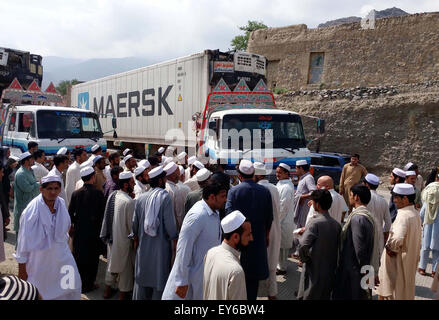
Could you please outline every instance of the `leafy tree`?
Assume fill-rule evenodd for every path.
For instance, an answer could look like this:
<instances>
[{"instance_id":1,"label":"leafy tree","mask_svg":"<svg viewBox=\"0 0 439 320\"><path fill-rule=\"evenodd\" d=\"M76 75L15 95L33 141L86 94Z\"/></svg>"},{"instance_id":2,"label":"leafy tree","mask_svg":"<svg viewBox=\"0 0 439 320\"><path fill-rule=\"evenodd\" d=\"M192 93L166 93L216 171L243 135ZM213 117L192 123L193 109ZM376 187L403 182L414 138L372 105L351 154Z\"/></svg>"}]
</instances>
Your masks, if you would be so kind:
<instances>
[{"instance_id":1,"label":"leafy tree","mask_svg":"<svg viewBox=\"0 0 439 320\"><path fill-rule=\"evenodd\" d=\"M239 35L232 39L231 44L234 50L240 50L244 51L247 49L249 37L251 32L252 32L259 29L264 29L269 28L261 21L255 21L249 20L247 25L245 26L239 27L240 30L245 31L245 35Z\"/></svg>"},{"instance_id":2,"label":"leafy tree","mask_svg":"<svg viewBox=\"0 0 439 320\"><path fill-rule=\"evenodd\" d=\"M81 82L76 79L72 79L74 80L64 80L60 82L56 88L56 89L61 95L65 96L67 93L67 89L69 85L75 85L81 83Z\"/></svg>"}]
</instances>

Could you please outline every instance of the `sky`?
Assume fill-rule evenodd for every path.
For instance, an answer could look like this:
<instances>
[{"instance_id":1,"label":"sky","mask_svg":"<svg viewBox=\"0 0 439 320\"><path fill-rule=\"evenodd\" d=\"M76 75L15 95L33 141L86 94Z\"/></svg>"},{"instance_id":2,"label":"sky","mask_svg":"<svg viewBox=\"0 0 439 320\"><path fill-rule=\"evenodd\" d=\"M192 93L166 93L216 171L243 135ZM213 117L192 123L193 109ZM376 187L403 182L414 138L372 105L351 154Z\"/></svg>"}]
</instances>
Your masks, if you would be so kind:
<instances>
[{"instance_id":1,"label":"sky","mask_svg":"<svg viewBox=\"0 0 439 320\"><path fill-rule=\"evenodd\" d=\"M310 28L315 28L320 23L339 18L350 16L363 16L372 9L379 10L394 7L398 7L409 13L415 13L439 11L439 0L402 0L398 1L386 0L256 0L76 0L41 0L37 1L17 0L0 0L0 47L19 49L44 56L56 56L81 59L102 58L142 57L157 61L174 58L199 52L209 49L231 50L230 40L243 32L238 29L250 20L262 21L271 28L297 24L305 24Z\"/></svg>"}]
</instances>

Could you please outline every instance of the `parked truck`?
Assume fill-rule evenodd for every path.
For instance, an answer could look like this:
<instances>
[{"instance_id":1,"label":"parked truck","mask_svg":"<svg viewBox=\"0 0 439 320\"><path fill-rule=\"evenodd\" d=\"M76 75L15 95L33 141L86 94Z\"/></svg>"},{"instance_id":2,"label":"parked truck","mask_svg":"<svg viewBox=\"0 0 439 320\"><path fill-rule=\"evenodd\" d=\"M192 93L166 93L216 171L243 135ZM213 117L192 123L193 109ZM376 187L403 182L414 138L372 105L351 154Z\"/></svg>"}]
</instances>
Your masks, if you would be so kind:
<instances>
[{"instance_id":1,"label":"parked truck","mask_svg":"<svg viewBox=\"0 0 439 320\"><path fill-rule=\"evenodd\" d=\"M72 105L87 110L92 110L100 115L103 131L110 131L117 127L116 134L105 136L109 148L133 148L139 156L147 156L161 146L170 145L188 150L190 155L196 153L199 157L208 156L210 160L226 164L228 169L233 171L239 159L246 158L272 163L276 167L281 161L290 164L294 169L296 160L303 159L310 161L310 152L307 148L300 115L293 112L276 109L274 98L265 85L266 65L265 57L250 53L237 51L225 52L207 50L200 53L83 83L73 86L71 98ZM229 133L235 128L234 135Z\"/></svg>"}]
</instances>

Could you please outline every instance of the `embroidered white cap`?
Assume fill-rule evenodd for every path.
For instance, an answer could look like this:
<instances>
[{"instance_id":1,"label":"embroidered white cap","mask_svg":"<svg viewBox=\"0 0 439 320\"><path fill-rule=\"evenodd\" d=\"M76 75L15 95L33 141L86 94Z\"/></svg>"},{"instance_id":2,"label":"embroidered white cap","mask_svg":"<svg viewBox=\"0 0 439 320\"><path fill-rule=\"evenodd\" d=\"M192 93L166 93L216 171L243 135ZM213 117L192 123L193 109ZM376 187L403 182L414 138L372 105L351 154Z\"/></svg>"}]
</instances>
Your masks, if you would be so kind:
<instances>
[{"instance_id":1,"label":"embroidered white cap","mask_svg":"<svg viewBox=\"0 0 439 320\"><path fill-rule=\"evenodd\" d=\"M91 166L87 166L83 168L80 171L80 176L83 177L87 176L95 172L95 171Z\"/></svg>"},{"instance_id":2,"label":"embroidered white cap","mask_svg":"<svg viewBox=\"0 0 439 320\"><path fill-rule=\"evenodd\" d=\"M133 151L131 149L127 148L123 151L123 156L125 156L131 151Z\"/></svg>"},{"instance_id":3,"label":"embroidered white cap","mask_svg":"<svg viewBox=\"0 0 439 320\"><path fill-rule=\"evenodd\" d=\"M57 152L57 155L65 155L67 153L68 149L65 147L60 148Z\"/></svg>"},{"instance_id":4,"label":"embroidered white cap","mask_svg":"<svg viewBox=\"0 0 439 320\"><path fill-rule=\"evenodd\" d=\"M8 158L11 159L12 159L16 161L20 161L20 158L16 156L12 155Z\"/></svg>"},{"instance_id":5,"label":"embroidered white cap","mask_svg":"<svg viewBox=\"0 0 439 320\"><path fill-rule=\"evenodd\" d=\"M134 176L136 177L142 174L146 169L145 167L139 165L134 171Z\"/></svg>"},{"instance_id":6,"label":"embroidered white cap","mask_svg":"<svg viewBox=\"0 0 439 320\"><path fill-rule=\"evenodd\" d=\"M160 147L158 150L158 153L163 154L165 152L165 148L164 147Z\"/></svg>"},{"instance_id":7,"label":"embroidered white cap","mask_svg":"<svg viewBox=\"0 0 439 320\"><path fill-rule=\"evenodd\" d=\"M151 170L148 174L151 179L156 177L162 174L163 172L163 168L160 166L157 167Z\"/></svg>"},{"instance_id":8,"label":"embroidered white cap","mask_svg":"<svg viewBox=\"0 0 439 320\"><path fill-rule=\"evenodd\" d=\"M221 224L224 233L230 233L236 230L244 223L246 219L244 215L239 211L235 210L222 219Z\"/></svg>"},{"instance_id":9,"label":"embroidered white cap","mask_svg":"<svg viewBox=\"0 0 439 320\"><path fill-rule=\"evenodd\" d=\"M193 164L196 168L201 169L205 168L205 167L200 161L196 160Z\"/></svg>"},{"instance_id":10,"label":"embroidered white cap","mask_svg":"<svg viewBox=\"0 0 439 320\"><path fill-rule=\"evenodd\" d=\"M239 171L243 174L247 175L251 175L254 174L255 170L253 164L250 160L244 159L240 161L239 167Z\"/></svg>"},{"instance_id":11,"label":"embroidered white cap","mask_svg":"<svg viewBox=\"0 0 439 320\"><path fill-rule=\"evenodd\" d=\"M406 176L406 177L411 176L416 176L416 172L414 171L407 171L405 172Z\"/></svg>"},{"instance_id":12,"label":"embroidered white cap","mask_svg":"<svg viewBox=\"0 0 439 320\"><path fill-rule=\"evenodd\" d=\"M186 152L181 152L181 153L177 155L177 159L179 163L183 163L185 162L185 158L187 154Z\"/></svg>"},{"instance_id":13,"label":"embroidered white cap","mask_svg":"<svg viewBox=\"0 0 439 320\"><path fill-rule=\"evenodd\" d=\"M303 166L308 164L306 160L299 160L297 161L296 162L296 167L299 166Z\"/></svg>"},{"instance_id":14,"label":"embroidered white cap","mask_svg":"<svg viewBox=\"0 0 439 320\"><path fill-rule=\"evenodd\" d=\"M288 172L291 171L291 167L285 163L280 163L279 166L280 167L288 171ZM296 165L297 167L297 163L296 161Z\"/></svg>"},{"instance_id":15,"label":"embroidered white cap","mask_svg":"<svg viewBox=\"0 0 439 320\"><path fill-rule=\"evenodd\" d=\"M94 165L93 164L93 161L90 159L86 160L88 161L83 162L80 166L80 168L84 168L90 166Z\"/></svg>"},{"instance_id":16,"label":"embroidered white cap","mask_svg":"<svg viewBox=\"0 0 439 320\"><path fill-rule=\"evenodd\" d=\"M398 168L394 168L392 171L392 173L393 173L398 176L402 178L405 178L406 176L406 175L405 171L402 170Z\"/></svg>"},{"instance_id":17,"label":"embroidered white cap","mask_svg":"<svg viewBox=\"0 0 439 320\"><path fill-rule=\"evenodd\" d=\"M195 160L196 162L197 160L196 156L192 156L188 158L188 165L190 165L194 164Z\"/></svg>"},{"instance_id":18,"label":"embroidered white cap","mask_svg":"<svg viewBox=\"0 0 439 320\"><path fill-rule=\"evenodd\" d=\"M146 159L141 160L138 164L138 166L141 166L145 168L146 169L150 167L150 162Z\"/></svg>"},{"instance_id":19,"label":"embroidered white cap","mask_svg":"<svg viewBox=\"0 0 439 320\"><path fill-rule=\"evenodd\" d=\"M100 148L101 147L97 144L96 144L91 147L91 151L94 152Z\"/></svg>"},{"instance_id":20,"label":"embroidered white cap","mask_svg":"<svg viewBox=\"0 0 439 320\"><path fill-rule=\"evenodd\" d=\"M119 173L119 180L123 180L133 178L133 173L129 171L124 171Z\"/></svg>"},{"instance_id":21,"label":"embroidered white cap","mask_svg":"<svg viewBox=\"0 0 439 320\"><path fill-rule=\"evenodd\" d=\"M62 180L61 179L58 175L53 174L49 174L44 177L41 178L41 184L43 184L51 182L60 182L58 183L62 184Z\"/></svg>"},{"instance_id":22,"label":"embroidered white cap","mask_svg":"<svg viewBox=\"0 0 439 320\"><path fill-rule=\"evenodd\" d=\"M195 176L198 182L202 182L207 180L212 174L212 172L205 168L202 168L197 172Z\"/></svg>"},{"instance_id":23,"label":"embroidered white cap","mask_svg":"<svg viewBox=\"0 0 439 320\"><path fill-rule=\"evenodd\" d=\"M19 157L19 161L23 161L23 160L28 158L32 156L32 154L31 153L27 151L27 152L22 153Z\"/></svg>"},{"instance_id":24,"label":"embroidered white cap","mask_svg":"<svg viewBox=\"0 0 439 320\"><path fill-rule=\"evenodd\" d=\"M415 194L415 191L413 185L405 183L398 183L397 185L396 183L392 191L392 192L399 195L410 195Z\"/></svg>"},{"instance_id":25,"label":"embroidered white cap","mask_svg":"<svg viewBox=\"0 0 439 320\"><path fill-rule=\"evenodd\" d=\"M179 165L178 168L179 166L180 175L183 175L185 172L185 170L183 166Z\"/></svg>"},{"instance_id":26,"label":"embroidered white cap","mask_svg":"<svg viewBox=\"0 0 439 320\"><path fill-rule=\"evenodd\" d=\"M131 154L126 156L123 158L123 160L125 163L130 159L133 158L133 157Z\"/></svg>"},{"instance_id":27,"label":"embroidered white cap","mask_svg":"<svg viewBox=\"0 0 439 320\"><path fill-rule=\"evenodd\" d=\"M174 173L178 168L177 164L173 163L175 162L171 162L169 163L165 166L163 170L166 172L167 176L168 176Z\"/></svg>"},{"instance_id":28,"label":"embroidered white cap","mask_svg":"<svg viewBox=\"0 0 439 320\"><path fill-rule=\"evenodd\" d=\"M404 171L408 171L413 164L414 163L410 162L406 164L403 169Z\"/></svg>"},{"instance_id":29,"label":"embroidered white cap","mask_svg":"<svg viewBox=\"0 0 439 320\"><path fill-rule=\"evenodd\" d=\"M376 175L369 173L365 176L365 180L372 185L379 185L380 181L379 182L379 177L376 176Z\"/></svg>"},{"instance_id":30,"label":"embroidered white cap","mask_svg":"<svg viewBox=\"0 0 439 320\"><path fill-rule=\"evenodd\" d=\"M95 165L99 160L105 158L103 156L99 155L97 155L97 156L93 158L93 165Z\"/></svg>"},{"instance_id":31,"label":"embroidered white cap","mask_svg":"<svg viewBox=\"0 0 439 320\"><path fill-rule=\"evenodd\" d=\"M255 174L256 175L264 176L267 175L267 171L264 163L259 162L255 162L254 164Z\"/></svg>"}]
</instances>

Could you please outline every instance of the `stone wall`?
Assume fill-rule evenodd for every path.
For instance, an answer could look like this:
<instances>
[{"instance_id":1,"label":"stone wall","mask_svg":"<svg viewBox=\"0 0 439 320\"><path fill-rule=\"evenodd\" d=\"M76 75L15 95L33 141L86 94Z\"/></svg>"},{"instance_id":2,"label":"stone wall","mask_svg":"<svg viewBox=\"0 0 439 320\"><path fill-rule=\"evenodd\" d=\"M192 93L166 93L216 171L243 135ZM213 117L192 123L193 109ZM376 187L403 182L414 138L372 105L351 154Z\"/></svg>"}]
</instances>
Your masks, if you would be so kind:
<instances>
[{"instance_id":1,"label":"stone wall","mask_svg":"<svg viewBox=\"0 0 439 320\"><path fill-rule=\"evenodd\" d=\"M251 34L247 51L263 55L268 59L267 75L269 86L294 90L313 88L340 88L360 86L379 86L410 83L416 83L438 78L439 70L439 13L426 13L399 17L376 19L375 29L362 29L360 23L354 23L338 26L313 29L308 29L306 25L295 25L286 27L257 30ZM318 85L309 85L308 80L310 65L310 55L314 52L324 52L324 62L321 80Z\"/></svg>"}]
</instances>

